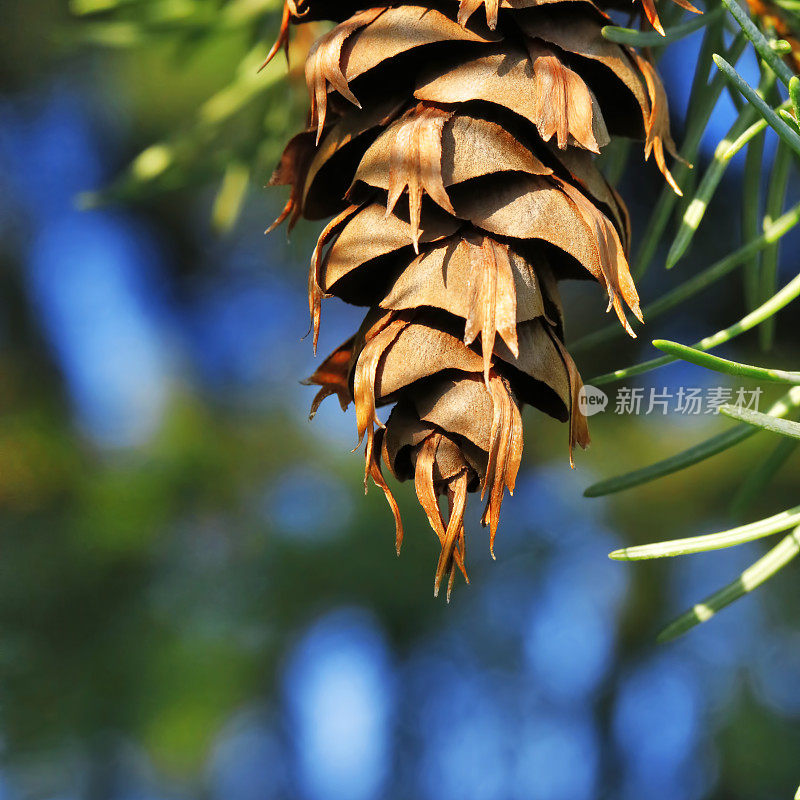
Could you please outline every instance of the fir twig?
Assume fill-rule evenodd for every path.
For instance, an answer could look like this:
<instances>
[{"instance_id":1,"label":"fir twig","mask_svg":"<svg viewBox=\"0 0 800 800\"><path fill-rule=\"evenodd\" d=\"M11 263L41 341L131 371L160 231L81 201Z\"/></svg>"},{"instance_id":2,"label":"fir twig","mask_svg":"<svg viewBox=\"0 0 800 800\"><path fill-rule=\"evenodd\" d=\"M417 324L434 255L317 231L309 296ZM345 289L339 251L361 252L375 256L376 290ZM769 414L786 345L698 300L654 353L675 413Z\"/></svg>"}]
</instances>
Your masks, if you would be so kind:
<instances>
[{"instance_id":1,"label":"fir twig","mask_svg":"<svg viewBox=\"0 0 800 800\"><path fill-rule=\"evenodd\" d=\"M780 383L800 384L800 372L793 372L766 368L748 365L714 356L696 349L675 342L664 340L655 340L651 343L657 348L675 357L708 369L733 376Z\"/></svg>"},{"instance_id":2,"label":"fir twig","mask_svg":"<svg viewBox=\"0 0 800 800\"><path fill-rule=\"evenodd\" d=\"M779 142L772 168L766 197L764 225L769 225L782 212L787 192L792 161L792 152L783 142ZM780 247L778 242L770 244L763 252L759 286L759 297L762 302L776 292L778 278L778 268ZM775 333L775 318L769 318L759 327L759 339L762 350L770 350L773 344Z\"/></svg>"},{"instance_id":3,"label":"fir twig","mask_svg":"<svg viewBox=\"0 0 800 800\"><path fill-rule=\"evenodd\" d=\"M768 518L752 523L717 533L619 549L610 553L608 558L621 561L645 560L699 553L728 548L769 536L800 524L800 505Z\"/></svg>"},{"instance_id":4,"label":"fir twig","mask_svg":"<svg viewBox=\"0 0 800 800\"><path fill-rule=\"evenodd\" d=\"M693 345L696 350L706 351L725 343L750 330L785 307L800 295L800 273L764 304L732 325L701 340ZM668 364L676 360L675 356L663 356L623 369L604 374L591 379L589 383L598 386L639 375Z\"/></svg>"},{"instance_id":5,"label":"fir twig","mask_svg":"<svg viewBox=\"0 0 800 800\"><path fill-rule=\"evenodd\" d=\"M751 409L743 408L727 404L720 407L720 412L726 416L765 431L800 440L800 424L789 420L776 419L766 414Z\"/></svg>"},{"instance_id":6,"label":"fir twig","mask_svg":"<svg viewBox=\"0 0 800 800\"><path fill-rule=\"evenodd\" d=\"M605 39L613 42L636 47L662 47L680 40L702 28L718 20L725 11L720 7L672 27L666 28L663 35L654 31L642 31L630 28L609 25L602 28L602 34Z\"/></svg>"},{"instance_id":7,"label":"fir twig","mask_svg":"<svg viewBox=\"0 0 800 800\"><path fill-rule=\"evenodd\" d=\"M666 642L681 636L697 625L708 620L718 612L765 582L785 566L800 553L800 528L796 528L792 533L787 536L764 556L747 569L734 581L708 597L668 625L658 636L657 641Z\"/></svg>"},{"instance_id":8,"label":"fir twig","mask_svg":"<svg viewBox=\"0 0 800 800\"><path fill-rule=\"evenodd\" d=\"M765 488L796 450L800 442L789 438L782 438L774 448L758 465L749 469L731 504L731 513L736 516L744 512L757 497L761 495Z\"/></svg>"},{"instance_id":9,"label":"fir twig","mask_svg":"<svg viewBox=\"0 0 800 800\"><path fill-rule=\"evenodd\" d=\"M771 243L777 241L791 231L800 221L800 202L772 224L765 228L765 232L754 240L744 245L643 308L643 317L649 322L682 303L720 280L755 254L761 251ZM589 349L621 335L623 331L618 324L614 323L603 328L576 341L570 345L571 353Z\"/></svg>"},{"instance_id":10,"label":"fir twig","mask_svg":"<svg viewBox=\"0 0 800 800\"><path fill-rule=\"evenodd\" d=\"M762 430L743 423L736 427L715 436L680 453L640 469L593 484L585 490L584 497L598 497L626 490L683 470L737 445ZM800 406L800 387L794 387L772 406L767 413L774 418L784 418Z\"/></svg>"}]
</instances>

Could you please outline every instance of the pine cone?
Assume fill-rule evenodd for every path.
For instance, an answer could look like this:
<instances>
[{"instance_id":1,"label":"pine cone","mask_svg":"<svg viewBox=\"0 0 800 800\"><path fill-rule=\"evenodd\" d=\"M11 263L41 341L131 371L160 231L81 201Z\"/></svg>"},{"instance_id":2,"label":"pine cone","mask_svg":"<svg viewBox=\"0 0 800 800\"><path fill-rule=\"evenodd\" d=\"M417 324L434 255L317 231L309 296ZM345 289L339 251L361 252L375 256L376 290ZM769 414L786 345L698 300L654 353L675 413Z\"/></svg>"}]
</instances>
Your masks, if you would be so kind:
<instances>
[{"instance_id":1,"label":"pine cone","mask_svg":"<svg viewBox=\"0 0 800 800\"><path fill-rule=\"evenodd\" d=\"M563 317L557 282L565 278L593 278L601 284L622 325L632 334L625 307L641 320L639 301L626 258L630 236L626 207L595 166L592 158L616 135L641 139L670 183L663 150L674 154L663 87L648 57L603 39L600 30L610 19L589 0L447 0L371 7L357 0L286 0L282 29L270 58L288 41L290 24L325 19L339 23L314 43L305 66L311 105L307 128L288 144L271 184L291 186L289 201L277 222L332 217L313 253L309 279L309 302L316 350L322 298L333 296L370 309L359 331L325 360L308 382L321 387L312 407L312 417L323 398L336 393L343 408L355 403L359 442L366 439L366 474L384 491L395 516L397 553L404 535L397 505L382 473L382 463L397 480L413 480L421 504L442 546L435 578L435 594L446 576L448 599L457 570L466 578L464 519L466 493L481 491L492 551L505 489L513 491L524 445L520 409L525 403L569 424L569 447L589 445L588 426L577 405L582 380L564 344ZM376 415L377 406L394 405L384 427ZM644 13L660 28L651 0L644 0ZM446 495L450 512L443 517L437 497Z\"/></svg>"}]
</instances>

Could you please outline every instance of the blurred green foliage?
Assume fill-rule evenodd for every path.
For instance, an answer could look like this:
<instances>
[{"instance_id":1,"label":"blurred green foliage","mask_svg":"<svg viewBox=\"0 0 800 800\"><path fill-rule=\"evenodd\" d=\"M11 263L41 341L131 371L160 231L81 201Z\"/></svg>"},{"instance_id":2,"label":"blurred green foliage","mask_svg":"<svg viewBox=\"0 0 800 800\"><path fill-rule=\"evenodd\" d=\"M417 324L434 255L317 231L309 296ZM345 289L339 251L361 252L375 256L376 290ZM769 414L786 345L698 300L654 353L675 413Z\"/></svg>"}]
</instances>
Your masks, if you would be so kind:
<instances>
[{"instance_id":1,"label":"blurred green foliage","mask_svg":"<svg viewBox=\"0 0 800 800\"><path fill-rule=\"evenodd\" d=\"M258 71L278 28L282 4L276 0L209 0L205 2L186 0L72 0L72 13L85 18L73 31L77 42L136 54L123 62L123 79L130 83L146 124L153 125L155 136L165 136L135 156L127 170L108 188L82 198L86 206L141 197L149 193L205 184L212 179L219 181L212 217L217 230L229 231L237 221L250 183L264 180L277 162L286 140L299 128L305 108L302 70L287 70L282 59L275 59L264 71ZM163 94L159 90L166 73L173 82L169 105L153 102Z\"/></svg>"}]
</instances>

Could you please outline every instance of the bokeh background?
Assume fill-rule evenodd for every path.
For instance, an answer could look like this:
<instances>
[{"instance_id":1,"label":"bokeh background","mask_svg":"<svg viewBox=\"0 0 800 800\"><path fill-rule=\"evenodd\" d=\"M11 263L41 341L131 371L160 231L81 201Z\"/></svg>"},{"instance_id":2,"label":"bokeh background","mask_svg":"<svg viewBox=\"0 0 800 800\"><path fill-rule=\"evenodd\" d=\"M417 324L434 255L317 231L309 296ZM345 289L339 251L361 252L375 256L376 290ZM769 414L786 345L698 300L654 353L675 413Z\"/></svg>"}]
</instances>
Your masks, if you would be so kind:
<instances>
[{"instance_id":1,"label":"bokeh background","mask_svg":"<svg viewBox=\"0 0 800 800\"><path fill-rule=\"evenodd\" d=\"M675 452L729 425L717 417L599 415L593 421L593 446L569 471L564 428L528 410L524 469L514 499L506 502L494 564L474 507L468 529L472 586L457 586L450 607L430 596L438 548L408 485L397 489L407 526L403 556L395 558L392 521L379 490L364 498L352 418L328 400L312 424L306 418L313 390L298 383L315 368L306 333L305 272L316 226L262 235L285 201L284 190L262 190L283 141L302 119L303 90L281 63L264 78L277 86L258 103L227 108L224 125L214 127L206 101L229 85L252 52L257 61L278 19L269 13L259 29L198 29L176 38L166 17L158 36L137 38L136 25L93 27L72 17L64 0L1 0L0 16L0 798L54 800L386 800L397 799L526 800L789 798L800 781L800 595L795 568L674 644L656 647L655 635L669 619L729 580L763 551L762 544L665 563L622 565L605 558L617 546L708 532L775 513L799 502L796 453L767 491L731 512L731 504L748 473L776 444L762 433L737 450L663 481L602 501L581 497L587 484ZM648 340L659 336L690 342L743 316L741 280L736 273L631 342L619 340L579 355L585 378L654 354ZM667 277L660 259L640 290L646 301L737 246L741 163L735 162L690 257ZM751 333L722 354L797 370L800 361L797 310L789 307L778 321L778 350L764 357ZM565 286L568 332L573 341L606 322L599 287ZM693 37L670 49L661 65L676 112L685 107L698 42ZM660 188L659 175L635 157L621 186L640 230ZM693 367L673 365L633 383L647 387L704 386L724 380ZM321 353L345 339L361 312L332 302L324 309ZM731 102L724 97L705 138L705 160L731 121ZM783 276L797 272L797 238L784 244ZM188 13L220 3L187 0L166 4ZM116 187L104 204L83 193Z\"/></svg>"}]
</instances>

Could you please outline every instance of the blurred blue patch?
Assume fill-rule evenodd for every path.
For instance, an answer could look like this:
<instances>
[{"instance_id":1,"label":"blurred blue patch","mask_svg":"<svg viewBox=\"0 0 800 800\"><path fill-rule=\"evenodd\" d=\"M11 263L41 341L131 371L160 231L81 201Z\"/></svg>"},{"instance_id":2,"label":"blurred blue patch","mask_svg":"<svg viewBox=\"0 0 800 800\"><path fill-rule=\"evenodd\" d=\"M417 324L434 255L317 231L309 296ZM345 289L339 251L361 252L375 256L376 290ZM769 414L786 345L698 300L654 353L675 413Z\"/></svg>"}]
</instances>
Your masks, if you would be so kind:
<instances>
[{"instance_id":1,"label":"blurred blue patch","mask_svg":"<svg viewBox=\"0 0 800 800\"><path fill-rule=\"evenodd\" d=\"M519 745L513 770L513 787L511 797L523 800L590 800L595 797L600 765L600 745L598 733L594 725L585 718L565 715L538 714L519 730Z\"/></svg>"},{"instance_id":2,"label":"blurred blue patch","mask_svg":"<svg viewBox=\"0 0 800 800\"><path fill-rule=\"evenodd\" d=\"M291 540L313 542L328 540L348 530L353 516L353 502L346 486L330 472L302 466L283 474L269 489L261 504L264 516L268 518L276 531Z\"/></svg>"},{"instance_id":3,"label":"blurred blue patch","mask_svg":"<svg viewBox=\"0 0 800 800\"><path fill-rule=\"evenodd\" d=\"M223 274L200 287L187 315L186 323L194 356L207 383L213 387L225 391L234 388L252 389L262 387L275 392L297 368L295 346L300 337L295 335L299 320L304 319L306 302L296 287L270 273L258 280L250 277L228 276Z\"/></svg>"},{"instance_id":4,"label":"blurred blue patch","mask_svg":"<svg viewBox=\"0 0 800 800\"><path fill-rule=\"evenodd\" d=\"M589 503L577 502L581 497L583 483L576 480L576 474L566 463L541 465L534 470L523 469L518 478L513 502L505 503L503 509L504 518L503 537L512 536L518 544L531 541L532 533L543 543L560 548L569 548L577 542L583 542L590 538L593 530L591 519L600 519L608 504L604 498L594 499ZM587 483L592 480L588 473L582 476Z\"/></svg>"},{"instance_id":5,"label":"blurred blue patch","mask_svg":"<svg viewBox=\"0 0 800 800\"><path fill-rule=\"evenodd\" d=\"M709 668L714 686L718 690L735 677L736 670L751 657L754 638L763 634L762 600L760 594L756 592L728 607L679 640L674 646L693 658L700 665ZM688 556L675 561L672 572L671 604L676 616L737 578L740 573L759 557L759 545L750 544ZM696 533L700 534L725 529L726 525L709 523ZM709 686L708 696L713 696L714 688Z\"/></svg>"},{"instance_id":6,"label":"blurred blue patch","mask_svg":"<svg viewBox=\"0 0 800 800\"><path fill-rule=\"evenodd\" d=\"M28 262L30 291L45 332L66 380L82 427L103 445L120 446L140 444L150 438L158 429L168 401L170 364L166 329L155 316L145 276L157 253L143 230L129 221L104 214L64 213L39 230L32 244Z\"/></svg>"},{"instance_id":7,"label":"blurred blue patch","mask_svg":"<svg viewBox=\"0 0 800 800\"><path fill-rule=\"evenodd\" d=\"M152 436L159 426L168 398L170 368L165 326L156 289L161 269L158 247L148 231L129 217L104 213L83 214L74 209L74 194L100 183L105 170L80 99L62 91L50 96L32 96L17 106L7 106L0 115L0 159L7 192L12 192L25 217L23 235L28 287L46 337L64 375L81 426L100 444L111 446L137 445Z\"/></svg>"},{"instance_id":8,"label":"blurred blue patch","mask_svg":"<svg viewBox=\"0 0 800 800\"><path fill-rule=\"evenodd\" d=\"M459 592L457 608L464 615L460 621L465 636L471 639L480 631L481 642L486 644L484 651L504 660L512 658L516 661L519 657L521 636L527 624L537 590L537 583L545 566L539 558L516 554L506 560L500 558L481 573L469 591Z\"/></svg>"},{"instance_id":9,"label":"blurred blue patch","mask_svg":"<svg viewBox=\"0 0 800 800\"><path fill-rule=\"evenodd\" d=\"M286 708L286 727L293 746L293 767L300 796L309 800L367 800L383 797L384 784L390 768L391 721L394 702L393 677L386 646L381 632L371 617L359 610L345 609L329 613L314 624L291 653L284 671L283 679Z\"/></svg>"},{"instance_id":10,"label":"blurred blue patch","mask_svg":"<svg viewBox=\"0 0 800 800\"><path fill-rule=\"evenodd\" d=\"M646 797L667 800L692 797L687 768L696 754L704 711L702 697L696 677L684 661L672 655L660 655L640 665L623 679L618 689L612 720L613 735L622 755L627 797Z\"/></svg>"},{"instance_id":11,"label":"blurred blue patch","mask_svg":"<svg viewBox=\"0 0 800 800\"><path fill-rule=\"evenodd\" d=\"M413 763L413 779L417 787L412 795L433 800L452 797L462 800L501 800L510 796L511 758L515 749L517 719L516 711L507 695L511 687L508 675L484 670L458 652L457 646L444 656L440 645L437 655L421 654L408 665L410 700L405 707L412 717L407 721L419 744Z\"/></svg>"},{"instance_id":12,"label":"blurred blue patch","mask_svg":"<svg viewBox=\"0 0 800 800\"><path fill-rule=\"evenodd\" d=\"M800 675L800 633L786 628L779 628L770 632L760 631L759 643L755 653L755 663L753 671L754 684L759 698L773 712L792 718L800 718L800 691L798 691L798 675Z\"/></svg>"},{"instance_id":13,"label":"blurred blue patch","mask_svg":"<svg viewBox=\"0 0 800 800\"><path fill-rule=\"evenodd\" d=\"M219 736L210 759L208 782L211 794L216 800L269 800L286 796L286 752L268 720L254 709L238 715L229 723Z\"/></svg>"},{"instance_id":14,"label":"blurred blue patch","mask_svg":"<svg viewBox=\"0 0 800 800\"><path fill-rule=\"evenodd\" d=\"M287 263L292 266L290 254L278 239L265 239L261 230L243 232L233 247L223 242L209 242L206 262L215 277L197 281L182 318L188 350L205 387L226 400L257 407L261 411L267 406L277 406L290 413L302 430L341 449L354 447L356 434L353 414L343 415L335 398L323 402L312 429L308 424L308 411L318 389L299 383L314 372L328 353L349 337L360 324L365 310L337 302L324 304L319 355L314 357L309 330L307 298L295 275L286 272Z\"/></svg>"},{"instance_id":15,"label":"blurred blue patch","mask_svg":"<svg viewBox=\"0 0 800 800\"><path fill-rule=\"evenodd\" d=\"M408 785L418 787L405 794L430 798L455 797L466 800L506 800L510 798L551 800L592 798L596 790L600 756L599 734L584 703L576 710L568 710L542 698L536 680L527 680L511 670L483 668L475 658L478 653L483 661L492 658L474 637L457 634L432 637L407 664L402 683L408 698L403 705L405 712L401 729L410 732L415 742L411 761L402 765L411 774ZM475 647L475 653L466 652L467 641Z\"/></svg>"},{"instance_id":16,"label":"blurred blue patch","mask_svg":"<svg viewBox=\"0 0 800 800\"><path fill-rule=\"evenodd\" d=\"M177 786L166 787L152 760L151 755L141 743L128 738L114 737L113 748L109 748L112 763L110 781L112 785L108 789L107 795L110 800L179 800L179 790ZM86 782L91 780L91 762L83 765L89 774L85 777ZM81 796L87 794L85 789Z\"/></svg>"},{"instance_id":17,"label":"blurred blue patch","mask_svg":"<svg viewBox=\"0 0 800 800\"><path fill-rule=\"evenodd\" d=\"M61 214L72 208L76 193L97 188L108 175L87 115L84 97L61 86L53 86L51 91L27 95L17 99L0 103L0 161L5 179L10 183L5 189L37 224L46 224L53 214Z\"/></svg>"},{"instance_id":18,"label":"blurred blue patch","mask_svg":"<svg viewBox=\"0 0 800 800\"><path fill-rule=\"evenodd\" d=\"M551 563L543 588L534 600L524 640L526 659L536 685L551 701L566 705L575 704L580 707L587 703L610 668L614 652L616 601L610 602L603 589L608 588L614 594L618 593L616 576L606 583L602 573L614 574L613 565L606 559L597 562L598 567L610 565L613 569L593 569L593 562L587 562L582 570L573 562Z\"/></svg>"}]
</instances>

